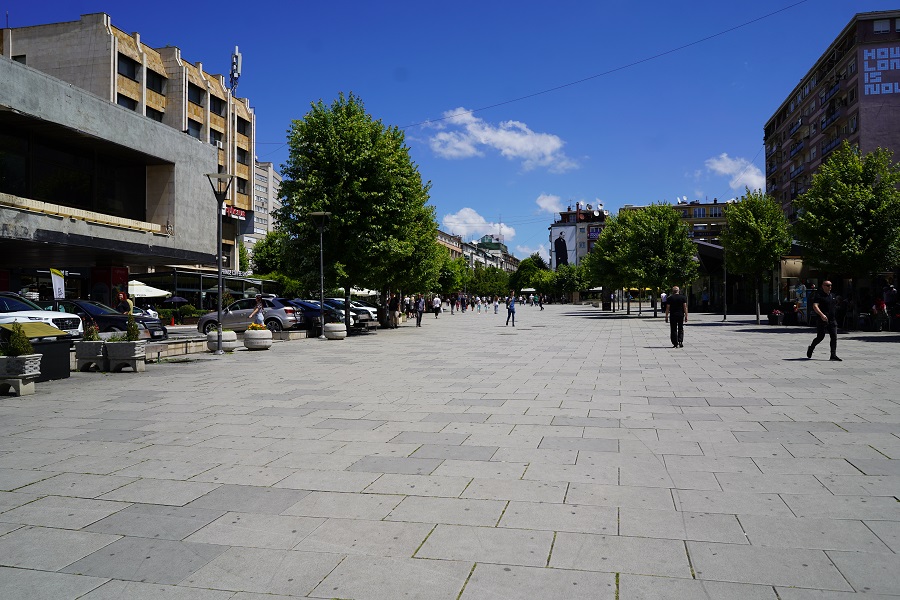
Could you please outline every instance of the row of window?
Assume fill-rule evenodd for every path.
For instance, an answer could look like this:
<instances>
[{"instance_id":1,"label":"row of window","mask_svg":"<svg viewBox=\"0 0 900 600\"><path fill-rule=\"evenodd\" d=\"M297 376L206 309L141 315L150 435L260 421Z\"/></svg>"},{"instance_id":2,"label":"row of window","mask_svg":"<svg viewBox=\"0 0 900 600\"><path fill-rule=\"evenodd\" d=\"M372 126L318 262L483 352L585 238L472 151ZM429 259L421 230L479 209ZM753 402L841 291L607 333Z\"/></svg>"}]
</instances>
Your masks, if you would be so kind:
<instances>
[{"instance_id":1,"label":"row of window","mask_svg":"<svg viewBox=\"0 0 900 600\"><path fill-rule=\"evenodd\" d=\"M881 20L877 20L873 22L873 29L875 34L886 34L891 32L891 19L885 19ZM900 19L896 19L894 22L894 30L900 32Z\"/></svg>"}]
</instances>

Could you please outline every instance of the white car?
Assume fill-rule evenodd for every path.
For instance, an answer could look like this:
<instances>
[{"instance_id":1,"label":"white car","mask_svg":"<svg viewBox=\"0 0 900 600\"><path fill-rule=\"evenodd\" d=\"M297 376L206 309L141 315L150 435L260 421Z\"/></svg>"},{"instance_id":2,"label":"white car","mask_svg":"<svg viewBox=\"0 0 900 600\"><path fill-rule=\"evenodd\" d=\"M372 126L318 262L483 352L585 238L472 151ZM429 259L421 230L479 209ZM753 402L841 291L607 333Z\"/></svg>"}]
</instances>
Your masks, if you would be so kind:
<instances>
[{"instance_id":1,"label":"white car","mask_svg":"<svg viewBox=\"0 0 900 600\"><path fill-rule=\"evenodd\" d=\"M42 310L38 305L16 294L9 292L0 292L0 324L4 324L16 322L42 322L62 330L74 338L80 338L85 334L82 319L76 314Z\"/></svg>"},{"instance_id":2,"label":"white car","mask_svg":"<svg viewBox=\"0 0 900 600\"><path fill-rule=\"evenodd\" d=\"M377 320L377 309L362 304L354 300L350 300L350 304L352 308L361 310L369 313L372 320ZM339 304L343 305L346 299L340 298L329 298L325 300L330 300Z\"/></svg>"}]
</instances>

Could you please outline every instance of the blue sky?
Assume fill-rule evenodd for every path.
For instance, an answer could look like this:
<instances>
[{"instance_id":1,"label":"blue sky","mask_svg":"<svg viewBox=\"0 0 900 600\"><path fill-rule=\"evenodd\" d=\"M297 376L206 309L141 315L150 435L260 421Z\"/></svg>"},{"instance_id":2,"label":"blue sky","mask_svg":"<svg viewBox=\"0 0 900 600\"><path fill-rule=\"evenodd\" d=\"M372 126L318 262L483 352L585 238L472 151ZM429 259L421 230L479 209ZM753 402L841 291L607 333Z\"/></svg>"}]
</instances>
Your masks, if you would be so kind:
<instances>
[{"instance_id":1,"label":"blue sky","mask_svg":"<svg viewBox=\"0 0 900 600\"><path fill-rule=\"evenodd\" d=\"M581 0L435 3L418 1L272 2L197 2L157 5L173 10L161 11L145 3L20 0L0 3L10 27L76 20L84 13L107 12L118 29L139 34L151 47L178 46L187 60L202 62L208 72L228 73L232 48L238 44L244 57L238 96L248 97L257 114L257 158L280 165L286 160L285 136L291 120L300 118L320 99L329 104L341 92L358 94L374 118L402 128L423 178L432 182L431 198L441 228L471 239L501 231L510 250L519 257L548 248L548 228L558 210L579 201L600 204L614 213L624 204L731 198L763 185L763 125L855 13L899 8L895 0L759 0L748 2L714 0L619 2Z\"/></svg>"}]
</instances>

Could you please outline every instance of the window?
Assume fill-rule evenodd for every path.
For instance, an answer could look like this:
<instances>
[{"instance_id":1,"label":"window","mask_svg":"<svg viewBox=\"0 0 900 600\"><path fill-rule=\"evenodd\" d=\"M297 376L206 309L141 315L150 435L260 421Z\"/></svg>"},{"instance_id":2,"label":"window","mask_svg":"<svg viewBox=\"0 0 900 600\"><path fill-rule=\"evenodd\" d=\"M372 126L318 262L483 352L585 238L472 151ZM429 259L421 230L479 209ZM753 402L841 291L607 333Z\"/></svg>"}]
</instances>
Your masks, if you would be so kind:
<instances>
[{"instance_id":1,"label":"window","mask_svg":"<svg viewBox=\"0 0 900 600\"><path fill-rule=\"evenodd\" d=\"M250 134L250 122L240 117L237 117L237 132L242 135L249 136Z\"/></svg>"},{"instance_id":2,"label":"window","mask_svg":"<svg viewBox=\"0 0 900 600\"><path fill-rule=\"evenodd\" d=\"M237 186L237 193L247 195L247 180L239 177L236 178Z\"/></svg>"},{"instance_id":3,"label":"window","mask_svg":"<svg viewBox=\"0 0 900 600\"><path fill-rule=\"evenodd\" d=\"M693 208L693 217L696 218L702 218L706 216L706 211L704 207L697 207Z\"/></svg>"},{"instance_id":4,"label":"window","mask_svg":"<svg viewBox=\"0 0 900 600\"><path fill-rule=\"evenodd\" d=\"M267 193L267 187L262 185L256 184L255 183L254 188L257 192L263 193Z\"/></svg>"},{"instance_id":5,"label":"window","mask_svg":"<svg viewBox=\"0 0 900 600\"><path fill-rule=\"evenodd\" d=\"M158 122L162 122L163 120L164 113L148 106L145 110L146 110L146 116Z\"/></svg>"},{"instance_id":6,"label":"window","mask_svg":"<svg viewBox=\"0 0 900 600\"><path fill-rule=\"evenodd\" d=\"M135 81L136 82L140 67L139 63L128 57L120 53L119 52L118 57L117 73Z\"/></svg>"},{"instance_id":7,"label":"window","mask_svg":"<svg viewBox=\"0 0 900 600\"><path fill-rule=\"evenodd\" d=\"M874 21L874 34L886 34L890 32L891 28L891 24L889 19L882 20L878 20Z\"/></svg>"},{"instance_id":8,"label":"window","mask_svg":"<svg viewBox=\"0 0 900 600\"><path fill-rule=\"evenodd\" d=\"M188 118L188 128L187 133L193 137L201 139L202 124L198 122Z\"/></svg>"},{"instance_id":9,"label":"window","mask_svg":"<svg viewBox=\"0 0 900 600\"><path fill-rule=\"evenodd\" d=\"M166 78L158 73L148 69L146 72L146 88L160 94L165 94L165 86Z\"/></svg>"},{"instance_id":10,"label":"window","mask_svg":"<svg viewBox=\"0 0 900 600\"><path fill-rule=\"evenodd\" d=\"M236 159L238 163L246 165L249 164L249 155L248 151L241 148L237 148L236 155Z\"/></svg>"},{"instance_id":11,"label":"window","mask_svg":"<svg viewBox=\"0 0 900 600\"><path fill-rule=\"evenodd\" d=\"M210 110L211 112L220 116L224 116L226 109L226 102L218 97L211 95L210 100Z\"/></svg>"},{"instance_id":12,"label":"window","mask_svg":"<svg viewBox=\"0 0 900 600\"><path fill-rule=\"evenodd\" d=\"M203 106L203 101L205 93L200 87L190 83L188 85L188 98L189 102L199 106Z\"/></svg>"},{"instance_id":13,"label":"window","mask_svg":"<svg viewBox=\"0 0 900 600\"><path fill-rule=\"evenodd\" d=\"M210 128L209 135L209 143L215 145L221 144L223 140L223 133L212 128Z\"/></svg>"},{"instance_id":14,"label":"window","mask_svg":"<svg viewBox=\"0 0 900 600\"><path fill-rule=\"evenodd\" d=\"M121 94L117 94L117 104L130 110L134 111L137 107L137 101L130 98Z\"/></svg>"},{"instance_id":15,"label":"window","mask_svg":"<svg viewBox=\"0 0 900 600\"><path fill-rule=\"evenodd\" d=\"M722 207L718 206L712 206L714 207L710 207L709 217L721 217L723 216Z\"/></svg>"},{"instance_id":16,"label":"window","mask_svg":"<svg viewBox=\"0 0 900 600\"><path fill-rule=\"evenodd\" d=\"M255 174L255 179L263 183L267 183L268 179L265 175L258 173Z\"/></svg>"}]
</instances>

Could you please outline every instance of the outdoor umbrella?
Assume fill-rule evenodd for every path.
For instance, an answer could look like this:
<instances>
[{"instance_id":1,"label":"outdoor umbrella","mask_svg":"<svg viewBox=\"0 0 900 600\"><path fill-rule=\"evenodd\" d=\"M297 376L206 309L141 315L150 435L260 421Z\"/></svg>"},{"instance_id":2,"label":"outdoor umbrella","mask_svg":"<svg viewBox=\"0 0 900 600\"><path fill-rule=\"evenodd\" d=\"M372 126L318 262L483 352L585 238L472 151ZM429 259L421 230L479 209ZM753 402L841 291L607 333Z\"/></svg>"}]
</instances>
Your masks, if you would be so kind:
<instances>
[{"instance_id":1,"label":"outdoor umbrella","mask_svg":"<svg viewBox=\"0 0 900 600\"><path fill-rule=\"evenodd\" d=\"M155 298L166 297L172 295L168 291L153 287L139 281L130 281L128 284L128 292L131 297L138 298Z\"/></svg>"},{"instance_id":2,"label":"outdoor umbrella","mask_svg":"<svg viewBox=\"0 0 900 600\"><path fill-rule=\"evenodd\" d=\"M182 304L186 304L190 302L186 299L182 297L178 296L173 296L164 301L164 303Z\"/></svg>"}]
</instances>

